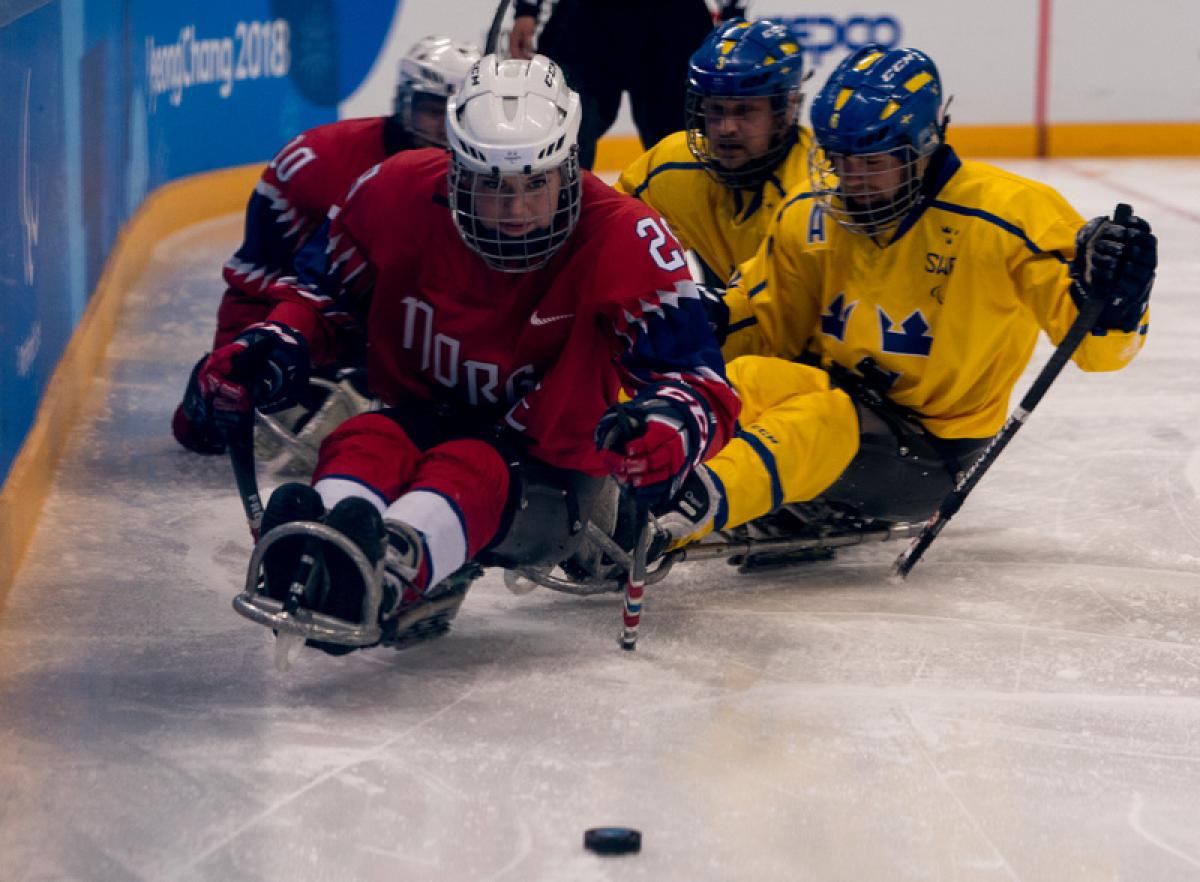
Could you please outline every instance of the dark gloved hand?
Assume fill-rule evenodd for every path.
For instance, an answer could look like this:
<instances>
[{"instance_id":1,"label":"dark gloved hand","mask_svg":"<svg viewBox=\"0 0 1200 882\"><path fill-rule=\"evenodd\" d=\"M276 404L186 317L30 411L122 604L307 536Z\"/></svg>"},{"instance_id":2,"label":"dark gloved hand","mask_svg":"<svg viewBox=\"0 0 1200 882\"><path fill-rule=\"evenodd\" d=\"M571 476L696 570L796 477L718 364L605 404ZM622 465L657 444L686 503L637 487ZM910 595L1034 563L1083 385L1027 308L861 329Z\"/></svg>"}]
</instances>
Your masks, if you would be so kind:
<instances>
[{"instance_id":1,"label":"dark gloved hand","mask_svg":"<svg viewBox=\"0 0 1200 882\"><path fill-rule=\"evenodd\" d=\"M614 405L601 418L595 433L597 448L605 452L605 464L617 480L632 487L637 501L650 506L661 504L675 496L684 480L703 455L708 435L706 411L693 394L674 384L660 384L645 388L631 401Z\"/></svg>"},{"instance_id":2,"label":"dark gloved hand","mask_svg":"<svg viewBox=\"0 0 1200 882\"><path fill-rule=\"evenodd\" d=\"M1070 273L1076 284L1072 286L1071 294L1081 308L1084 300L1102 300L1105 304L1096 323L1096 328L1129 332L1135 330L1148 303L1157 263L1157 240L1146 221L1133 215L1130 206L1117 205L1113 218L1098 217L1086 222L1077 235L1075 256L1071 263Z\"/></svg>"},{"instance_id":3,"label":"dark gloved hand","mask_svg":"<svg viewBox=\"0 0 1200 882\"><path fill-rule=\"evenodd\" d=\"M214 421L211 407L202 394L199 384L199 373L210 355L206 352L192 369L182 402L177 407L172 418L172 432L177 441L187 449L203 454L220 454L225 452L225 437Z\"/></svg>"},{"instance_id":4,"label":"dark gloved hand","mask_svg":"<svg viewBox=\"0 0 1200 882\"><path fill-rule=\"evenodd\" d=\"M250 326L231 343L219 348L209 355L197 370L197 383L201 396L210 409L212 422L224 436L247 418L255 407L267 413L293 406L298 393L307 387L310 367L307 343L299 333L279 323L267 322Z\"/></svg>"}]
</instances>

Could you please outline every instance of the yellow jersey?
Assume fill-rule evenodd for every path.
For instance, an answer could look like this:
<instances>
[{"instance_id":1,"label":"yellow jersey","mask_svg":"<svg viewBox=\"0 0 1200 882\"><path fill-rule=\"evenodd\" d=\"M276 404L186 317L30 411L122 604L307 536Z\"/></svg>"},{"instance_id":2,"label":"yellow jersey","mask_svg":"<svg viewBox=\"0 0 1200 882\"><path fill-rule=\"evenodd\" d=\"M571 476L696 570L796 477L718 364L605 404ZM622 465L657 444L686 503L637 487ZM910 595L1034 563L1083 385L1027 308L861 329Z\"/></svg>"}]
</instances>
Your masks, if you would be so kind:
<instances>
[{"instance_id":1,"label":"yellow jersey","mask_svg":"<svg viewBox=\"0 0 1200 882\"><path fill-rule=\"evenodd\" d=\"M711 176L689 150L686 131L675 132L658 143L628 166L615 184L617 190L640 199L663 217L681 244L695 252L712 273L724 281L729 279L738 265L754 256L785 195L808 181L808 153L812 133L801 127L796 143L762 186L756 190L738 190L727 187Z\"/></svg>"},{"instance_id":2,"label":"yellow jersey","mask_svg":"<svg viewBox=\"0 0 1200 882\"><path fill-rule=\"evenodd\" d=\"M762 247L741 269L726 295L731 327L723 352L727 360L749 354L794 357L813 352L822 363L852 368L871 356L891 381L888 397L917 413L928 430L943 438L983 438L996 433L1006 418L1011 392L1031 356L1040 327L1057 345L1079 313L1070 295L1069 265L1083 218L1052 188L980 162L962 161L949 148L919 211L910 214L884 245L844 229L825 214L810 192L792 193L777 213ZM1148 327L1148 311L1135 332L1093 331L1078 348L1073 358L1084 371L1121 369L1141 350Z\"/></svg>"}]
</instances>

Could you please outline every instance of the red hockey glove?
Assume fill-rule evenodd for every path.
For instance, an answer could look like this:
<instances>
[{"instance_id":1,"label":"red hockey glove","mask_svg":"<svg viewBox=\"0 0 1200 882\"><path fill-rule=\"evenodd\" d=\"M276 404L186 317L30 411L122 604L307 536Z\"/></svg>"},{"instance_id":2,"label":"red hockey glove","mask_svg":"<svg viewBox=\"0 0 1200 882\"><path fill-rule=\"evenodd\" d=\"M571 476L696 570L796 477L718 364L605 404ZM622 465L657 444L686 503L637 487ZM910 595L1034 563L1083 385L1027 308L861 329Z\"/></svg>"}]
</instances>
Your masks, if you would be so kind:
<instances>
[{"instance_id":1,"label":"red hockey glove","mask_svg":"<svg viewBox=\"0 0 1200 882\"><path fill-rule=\"evenodd\" d=\"M703 455L708 436L706 411L694 395L674 385L662 385L646 388L632 401L615 405L606 412L596 428L597 448L605 451L605 464L617 480L632 487L638 501L651 506L667 501L677 493L687 475Z\"/></svg>"},{"instance_id":2,"label":"red hockey glove","mask_svg":"<svg viewBox=\"0 0 1200 882\"><path fill-rule=\"evenodd\" d=\"M232 342L212 352L197 371L196 380L202 398L209 406L212 419L221 433L225 434L248 417L255 406L267 413L294 405L296 393L307 385L310 365L307 344L302 335L282 324L269 322L250 326Z\"/></svg>"}]
</instances>

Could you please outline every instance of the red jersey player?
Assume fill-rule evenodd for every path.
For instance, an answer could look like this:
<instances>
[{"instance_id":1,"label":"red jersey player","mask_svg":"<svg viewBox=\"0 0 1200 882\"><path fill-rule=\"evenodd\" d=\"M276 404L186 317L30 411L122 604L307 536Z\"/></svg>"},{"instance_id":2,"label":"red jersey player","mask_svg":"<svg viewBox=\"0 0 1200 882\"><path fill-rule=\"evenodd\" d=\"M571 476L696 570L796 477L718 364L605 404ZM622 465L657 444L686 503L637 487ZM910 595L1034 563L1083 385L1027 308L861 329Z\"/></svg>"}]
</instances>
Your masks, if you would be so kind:
<instances>
[{"instance_id":1,"label":"red jersey player","mask_svg":"<svg viewBox=\"0 0 1200 882\"><path fill-rule=\"evenodd\" d=\"M219 305L213 350L228 344L248 326L265 318L273 306L266 292L279 277L294 274L294 256L324 221L329 208L341 199L361 173L393 154L408 149L445 144L445 102L480 55L475 47L433 35L418 41L401 61L393 115L344 120L310 129L290 141L265 169L247 205L244 242L222 269L228 287ZM225 444L197 388L196 379L207 352L192 372L182 403L177 407L171 424L178 443L200 453L223 453Z\"/></svg>"},{"instance_id":2,"label":"red jersey player","mask_svg":"<svg viewBox=\"0 0 1200 882\"><path fill-rule=\"evenodd\" d=\"M284 484L271 496L262 533L292 520L320 520L353 541L372 565L384 560L380 622L384 634L463 598L446 576L502 547L523 517L520 486L530 470L593 480L613 473L649 505L669 500L692 468L726 443L739 408L680 247L652 209L611 189L578 165L579 100L549 58L500 61L489 55L476 64L446 108L451 152L416 151L395 156L364 174L299 261L308 278L277 281L269 293L279 301L267 321L253 327L209 358L198 382L214 408L229 415L285 401L310 364L337 358L347 327L358 325L366 334L370 387L386 408L348 419L324 440L312 485ZM345 553L331 544L321 554L328 578L304 598L312 608L342 621L362 623L365 587ZM273 544L265 559L266 589L279 600L287 593L305 540ZM625 440L617 453L602 443L619 423ZM335 640L320 646L328 651L348 651Z\"/></svg>"}]
</instances>

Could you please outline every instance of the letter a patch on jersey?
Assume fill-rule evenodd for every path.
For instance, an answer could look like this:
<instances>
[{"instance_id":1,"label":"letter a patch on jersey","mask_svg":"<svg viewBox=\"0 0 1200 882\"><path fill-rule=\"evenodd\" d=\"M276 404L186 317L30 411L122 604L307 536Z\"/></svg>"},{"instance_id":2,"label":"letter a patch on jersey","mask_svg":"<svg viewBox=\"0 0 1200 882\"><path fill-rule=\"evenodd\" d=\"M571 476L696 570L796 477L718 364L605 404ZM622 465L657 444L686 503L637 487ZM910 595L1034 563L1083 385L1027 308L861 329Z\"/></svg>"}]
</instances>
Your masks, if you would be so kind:
<instances>
[{"instance_id":1,"label":"letter a patch on jersey","mask_svg":"<svg viewBox=\"0 0 1200 882\"><path fill-rule=\"evenodd\" d=\"M822 243L826 242L825 219L825 212L821 205L815 203L810 211L807 233L807 244Z\"/></svg>"},{"instance_id":2,"label":"letter a patch on jersey","mask_svg":"<svg viewBox=\"0 0 1200 882\"><path fill-rule=\"evenodd\" d=\"M842 291L837 296L831 301L826 310L820 317L821 332L842 342L845 341L846 326L851 313L857 305L857 300L843 307L845 297Z\"/></svg>"},{"instance_id":3,"label":"letter a patch on jersey","mask_svg":"<svg viewBox=\"0 0 1200 882\"><path fill-rule=\"evenodd\" d=\"M899 324L901 331L895 331L896 323L881 307L877 307L881 331L881 348L883 352L894 354L928 356L934 338L927 333L930 326L919 309L914 311Z\"/></svg>"}]
</instances>

